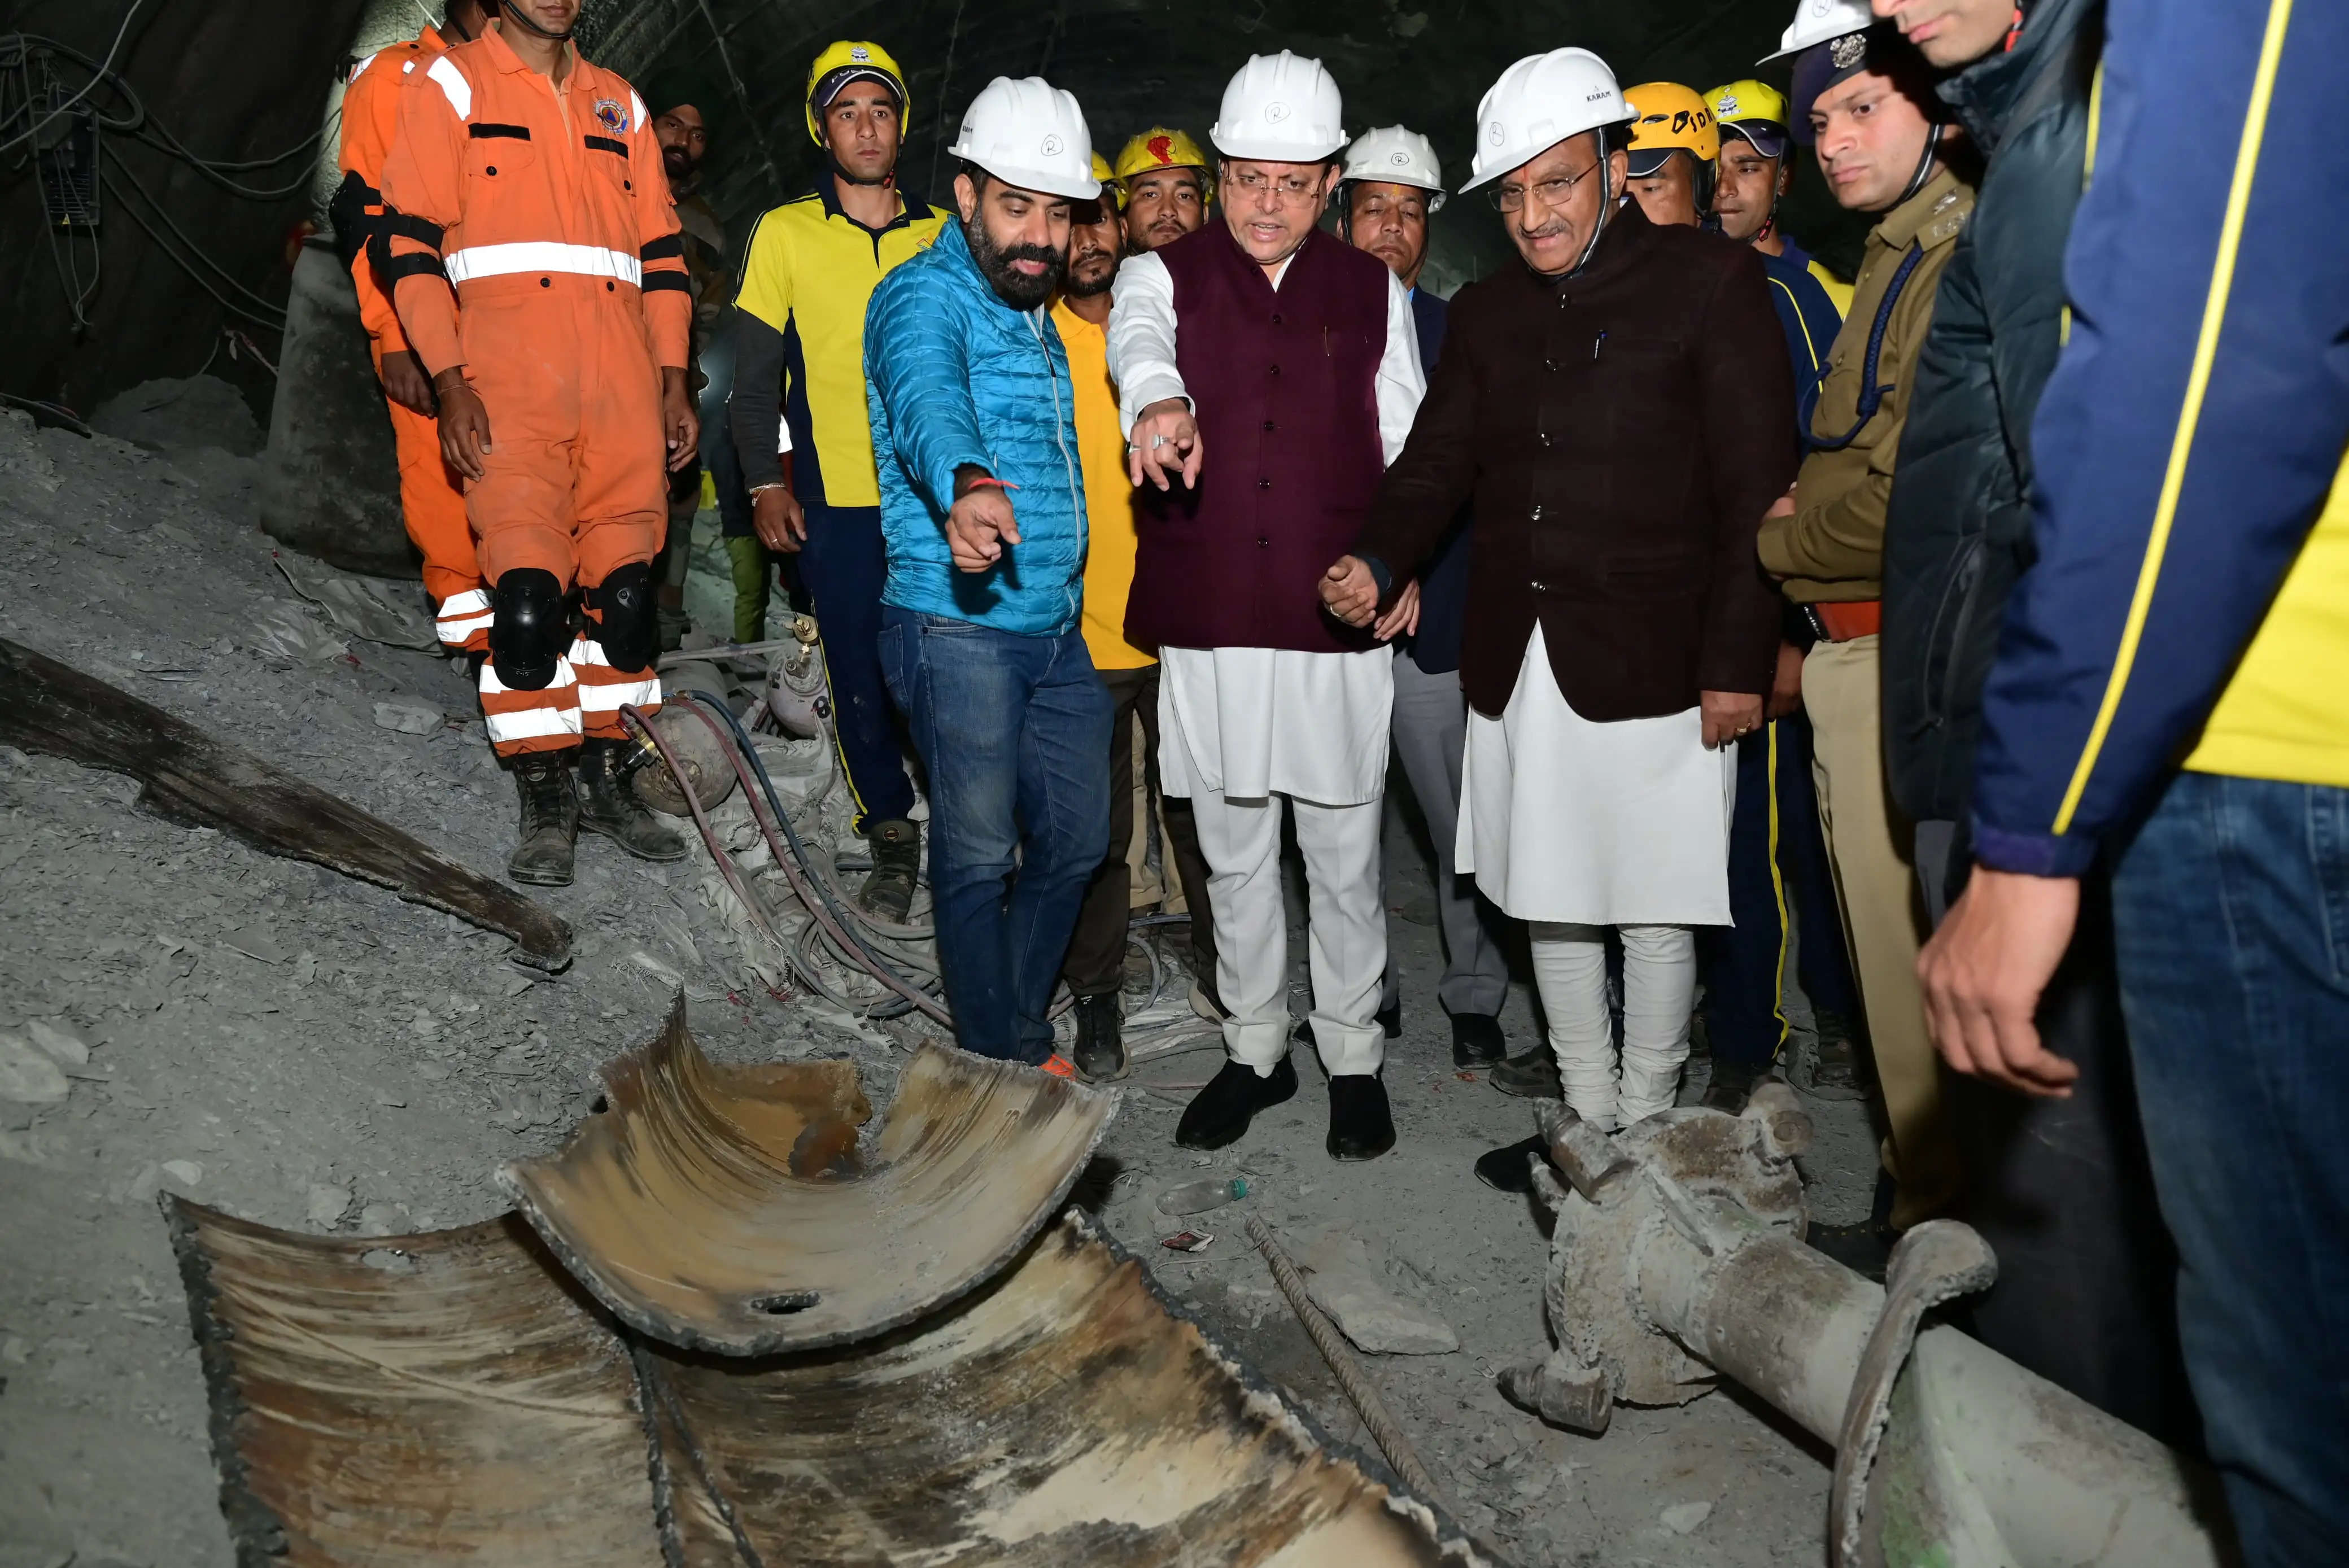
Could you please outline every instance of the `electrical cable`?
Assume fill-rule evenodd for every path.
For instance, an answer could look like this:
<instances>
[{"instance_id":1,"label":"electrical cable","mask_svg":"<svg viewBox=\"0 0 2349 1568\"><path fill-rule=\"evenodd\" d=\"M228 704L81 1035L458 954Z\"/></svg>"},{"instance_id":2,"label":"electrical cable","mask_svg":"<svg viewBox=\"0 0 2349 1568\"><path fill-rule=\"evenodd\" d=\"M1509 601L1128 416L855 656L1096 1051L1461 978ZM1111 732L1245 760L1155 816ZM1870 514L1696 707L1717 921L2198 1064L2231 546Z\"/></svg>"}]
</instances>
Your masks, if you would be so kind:
<instances>
[{"instance_id":1,"label":"electrical cable","mask_svg":"<svg viewBox=\"0 0 2349 1568\"><path fill-rule=\"evenodd\" d=\"M233 273L204 252L201 244L181 229L160 202L117 154L109 152L104 155L174 235L199 259L250 302L276 313L278 326L283 325L284 308L238 282Z\"/></svg>"},{"instance_id":2,"label":"electrical cable","mask_svg":"<svg viewBox=\"0 0 2349 1568\"><path fill-rule=\"evenodd\" d=\"M114 77L113 67L133 19L146 0L129 0L103 64L95 67L91 80L68 98L50 109L47 115L16 136L0 143L0 152L5 152L36 135L44 128L84 98L102 80ZM72 53L87 65L87 57L79 56L78 51L60 51ZM18 34L19 40L27 39L32 36ZM28 98L26 114L32 113Z\"/></svg>"},{"instance_id":3,"label":"electrical cable","mask_svg":"<svg viewBox=\"0 0 2349 1568\"><path fill-rule=\"evenodd\" d=\"M951 1016L945 1004L904 979L872 949L843 917L829 892L807 870L811 860L788 813L783 809L739 719L723 700L701 692L689 692L673 700L708 727L730 759L776 862L813 919L830 927L829 934L845 948L853 946L870 973L939 1024L951 1027ZM637 711L635 722L658 744L658 738ZM767 798L763 804L752 788L753 770ZM709 714L711 708L725 719L730 737ZM679 788L690 789L679 769Z\"/></svg>"},{"instance_id":4,"label":"electrical cable","mask_svg":"<svg viewBox=\"0 0 2349 1568\"><path fill-rule=\"evenodd\" d=\"M283 308L272 305L264 298L238 283L217 263L212 261L190 241L158 206L157 214L205 263L228 281L231 286L274 315L265 314L226 295L191 263L171 245L143 213L125 199L122 209L146 232L161 251L217 302L233 314L273 331L284 332L286 323ZM101 170L100 179L103 185L120 198L122 191L110 175Z\"/></svg>"}]
</instances>

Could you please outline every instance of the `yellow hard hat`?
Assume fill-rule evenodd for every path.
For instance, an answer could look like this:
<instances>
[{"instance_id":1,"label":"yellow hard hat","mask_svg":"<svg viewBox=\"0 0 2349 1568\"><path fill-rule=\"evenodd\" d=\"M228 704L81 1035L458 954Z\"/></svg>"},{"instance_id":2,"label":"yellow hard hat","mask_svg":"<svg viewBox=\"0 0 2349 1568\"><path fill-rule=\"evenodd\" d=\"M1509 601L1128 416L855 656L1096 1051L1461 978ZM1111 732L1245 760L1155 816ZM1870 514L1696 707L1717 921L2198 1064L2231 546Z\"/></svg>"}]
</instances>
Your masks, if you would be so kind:
<instances>
[{"instance_id":1,"label":"yellow hard hat","mask_svg":"<svg viewBox=\"0 0 2349 1568\"><path fill-rule=\"evenodd\" d=\"M1721 135L1736 135L1746 140L1764 158L1783 157L1788 142L1787 101L1783 94L1761 80L1747 78L1720 86L1705 96Z\"/></svg>"},{"instance_id":2,"label":"yellow hard hat","mask_svg":"<svg viewBox=\"0 0 2349 1568\"><path fill-rule=\"evenodd\" d=\"M849 84L859 79L874 79L888 88L896 98L901 135L910 115L910 104L903 72L889 53L876 43L842 39L832 44L817 56L810 69L805 98L808 131L819 147L825 146L819 112Z\"/></svg>"},{"instance_id":3,"label":"yellow hard hat","mask_svg":"<svg viewBox=\"0 0 2349 1568\"><path fill-rule=\"evenodd\" d=\"M1673 150L1686 151L1700 162L1711 163L1719 156L1719 139L1713 111L1694 90L1679 83L1653 82L1625 89L1622 95L1633 115L1629 172L1635 178L1655 171Z\"/></svg>"},{"instance_id":4,"label":"yellow hard hat","mask_svg":"<svg viewBox=\"0 0 2349 1568\"><path fill-rule=\"evenodd\" d=\"M1092 155L1092 167L1093 175L1102 187L1101 197L1113 209L1122 211L1123 204L1123 191L1109 162L1102 153L1096 150Z\"/></svg>"},{"instance_id":5,"label":"yellow hard hat","mask_svg":"<svg viewBox=\"0 0 2349 1568\"><path fill-rule=\"evenodd\" d=\"M1131 139L1120 152L1113 167L1114 177L1122 181L1136 174L1166 168L1195 168L1205 171L1212 167L1208 157L1186 132L1164 127L1155 127Z\"/></svg>"}]
</instances>

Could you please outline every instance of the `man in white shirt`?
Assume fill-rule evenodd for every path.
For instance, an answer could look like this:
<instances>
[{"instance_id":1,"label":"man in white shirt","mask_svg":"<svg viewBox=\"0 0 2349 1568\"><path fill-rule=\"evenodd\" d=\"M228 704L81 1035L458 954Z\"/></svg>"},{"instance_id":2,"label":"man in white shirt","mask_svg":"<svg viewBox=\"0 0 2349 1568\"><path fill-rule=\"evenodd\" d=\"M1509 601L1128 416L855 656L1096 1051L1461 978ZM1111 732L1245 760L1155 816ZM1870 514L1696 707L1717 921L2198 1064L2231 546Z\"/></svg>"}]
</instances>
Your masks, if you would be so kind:
<instances>
[{"instance_id":1,"label":"man in white shirt","mask_svg":"<svg viewBox=\"0 0 2349 1568\"><path fill-rule=\"evenodd\" d=\"M1392 1120L1380 1075L1385 1036L1374 1018L1386 953L1379 835L1393 688L1381 628L1356 633L1320 608L1318 581L1365 519L1386 462L1400 452L1424 387L1408 294L1381 261L1314 227L1338 183L1341 129L1340 91L1319 63L1285 53L1251 58L1227 87L1212 138L1220 155L1218 222L1123 264L1109 329L1109 359L1129 428L1140 542L1125 628L1134 643L1162 649L1162 769L1166 793L1192 799L1209 873L1228 1063L1184 1112L1176 1141L1189 1148L1219 1148L1243 1137L1255 1113L1296 1093L1286 1001L1287 943L1279 861L1282 799L1291 806L1311 894L1312 1032L1330 1084L1330 1154L1340 1160L1372 1159L1393 1146Z\"/></svg>"}]
</instances>

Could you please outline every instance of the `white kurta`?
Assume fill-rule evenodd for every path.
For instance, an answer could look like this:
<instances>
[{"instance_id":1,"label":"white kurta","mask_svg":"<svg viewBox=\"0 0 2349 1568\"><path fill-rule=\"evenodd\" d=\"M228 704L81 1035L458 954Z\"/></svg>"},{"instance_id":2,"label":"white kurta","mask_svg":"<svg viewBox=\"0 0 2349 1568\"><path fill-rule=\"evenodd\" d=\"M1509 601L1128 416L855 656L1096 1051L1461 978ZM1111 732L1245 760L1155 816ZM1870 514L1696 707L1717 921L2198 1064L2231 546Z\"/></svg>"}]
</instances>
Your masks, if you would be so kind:
<instances>
[{"instance_id":1,"label":"white kurta","mask_svg":"<svg viewBox=\"0 0 2349 1568\"><path fill-rule=\"evenodd\" d=\"M1287 930L1279 851L1281 814L1290 810L1312 896L1309 939L1314 1037L1325 1068L1333 1076L1376 1073L1383 1058L1383 1030L1372 1020L1387 955L1378 839L1392 717L1392 654L1383 647L1346 654L1245 646L1162 649L1160 768L1166 793L1192 799L1218 939L1218 989L1229 1015L1223 1026L1228 1052L1263 1075L1288 1054ZM1129 259L1119 271L1108 336L1108 366L1120 388L1122 424L1129 433L1139 410L1158 400L1191 397L1179 370L1173 281L1162 259L1146 254ZM1399 455L1425 388L1408 293L1390 273L1387 335L1373 389L1384 462ZM1187 590L1210 594L1224 585L1199 582Z\"/></svg>"},{"instance_id":2,"label":"white kurta","mask_svg":"<svg viewBox=\"0 0 2349 1568\"><path fill-rule=\"evenodd\" d=\"M1727 882L1728 838L1735 789L1734 749L1704 748L1700 708L1660 717L1597 723L1577 715L1558 688L1537 622L1509 702L1497 719L1470 709L1456 851L1458 871L1475 875L1479 890L1513 918L1596 925L1731 924Z\"/></svg>"},{"instance_id":3,"label":"white kurta","mask_svg":"<svg viewBox=\"0 0 2349 1568\"><path fill-rule=\"evenodd\" d=\"M1165 793L1186 798L1210 792L1251 799L1277 794L1327 805L1355 805L1381 799L1387 769L1392 700L1392 653L1384 647L1350 654L1321 654L1259 648L1190 649L1162 649L1160 704L1161 734L1179 738L1179 745L1161 745L1161 776Z\"/></svg>"}]
</instances>

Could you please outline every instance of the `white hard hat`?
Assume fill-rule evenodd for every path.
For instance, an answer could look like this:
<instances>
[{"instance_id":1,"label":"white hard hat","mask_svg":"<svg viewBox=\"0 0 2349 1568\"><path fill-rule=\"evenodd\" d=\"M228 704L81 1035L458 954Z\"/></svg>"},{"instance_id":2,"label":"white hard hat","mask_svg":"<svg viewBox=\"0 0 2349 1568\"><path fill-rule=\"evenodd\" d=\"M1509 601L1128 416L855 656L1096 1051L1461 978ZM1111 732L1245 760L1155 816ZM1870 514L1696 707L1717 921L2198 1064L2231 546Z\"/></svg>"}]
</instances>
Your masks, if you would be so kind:
<instances>
[{"instance_id":1,"label":"white hard hat","mask_svg":"<svg viewBox=\"0 0 2349 1568\"><path fill-rule=\"evenodd\" d=\"M1632 119L1611 69L1594 53L1579 47L1562 47L1545 54L1523 57L1508 67L1479 103L1472 173L1463 191L1481 186L1521 166L1559 142L1588 131Z\"/></svg>"},{"instance_id":2,"label":"white hard hat","mask_svg":"<svg viewBox=\"0 0 2349 1568\"><path fill-rule=\"evenodd\" d=\"M1782 35L1780 48L1759 63L1783 58L1847 34L1868 31L1876 22L1868 0L1800 0L1795 19Z\"/></svg>"},{"instance_id":3,"label":"white hard hat","mask_svg":"<svg viewBox=\"0 0 2349 1568\"><path fill-rule=\"evenodd\" d=\"M966 111L950 155L975 164L1008 185L1076 201L1098 196L1100 184L1092 170L1092 148L1087 124L1074 96L1035 77L1018 79L998 77L980 91Z\"/></svg>"},{"instance_id":4,"label":"white hard hat","mask_svg":"<svg viewBox=\"0 0 2349 1568\"><path fill-rule=\"evenodd\" d=\"M1276 56L1252 56L1229 82L1223 96L1219 117L1210 129L1210 139L1220 152L1228 158L1307 163L1329 158L1346 143L1340 89L1318 59L1300 57L1286 50Z\"/></svg>"},{"instance_id":5,"label":"white hard hat","mask_svg":"<svg viewBox=\"0 0 2349 1568\"><path fill-rule=\"evenodd\" d=\"M1438 161L1428 138L1399 126L1369 129L1354 139L1347 150L1342 174L1343 181L1385 182L1415 187L1430 192L1426 209L1431 213L1440 209L1445 199Z\"/></svg>"}]
</instances>

